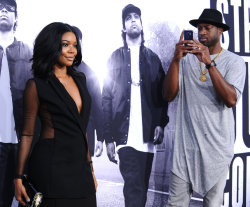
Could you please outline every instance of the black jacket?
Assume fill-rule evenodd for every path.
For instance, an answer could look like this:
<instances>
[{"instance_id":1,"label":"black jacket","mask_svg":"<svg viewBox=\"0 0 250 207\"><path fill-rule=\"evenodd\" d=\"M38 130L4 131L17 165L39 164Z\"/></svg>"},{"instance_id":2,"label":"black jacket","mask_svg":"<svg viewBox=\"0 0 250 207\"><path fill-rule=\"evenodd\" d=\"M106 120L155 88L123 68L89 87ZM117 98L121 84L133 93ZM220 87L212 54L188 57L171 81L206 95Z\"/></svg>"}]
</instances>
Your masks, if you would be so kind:
<instances>
[{"instance_id":1,"label":"black jacket","mask_svg":"<svg viewBox=\"0 0 250 207\"><path fill-rule=\"evenodd\" d=\"M130 115L131 76L131 66L130 49L126 46L125 46L115 51L111 56L108 65L108 76L103 85L102 100L104 119L104 138L107 143L115 141L116 145L125 144L127 143ZM167 110L167 103L163 101L162 92L162 83L165 75L160 60L156 54L149 49L142 45L140 48L140 56L139 58L140 70L142 117L143 129L143 136L144 142L153 141L155 127L158 126L164 127L168 123Z\"/></svg>"},{"instance_id":2,"label":"black jacket","mask_svg":"<svg viewBox=\"0 0 250 207\"><path fill-rule=\"evenodd\" d=\"M34 121L37 114L39 115L41 122L41 137L35 145L30 157L28 173L33 185L48 198L83 198L95 193L95 188L90 165L87 159L87 154L88 150L87 141L85 136L90 110L91 100L86 85L86 80L84 74L71 73L79 89L82 100L82 110L79 114L76 104L59 80L53 74L47 81L39 78L35 78L27 83L24 95L24 123L23 136L32 135L34 128ZM25 155L29 150L27 147L20 150L17 172L22 174L23 164L25 161ZM21 141L21 147L23 146Z\"/></svg>"},{"instance_id":3,"label":"black jacket","mask_svg":"<svg viewBox=\"0 0 250 207\"><path fill-rule=\"evenodd\" d=\"M6 48L6 51L8 64L10 76L10 85L12 97L13 105L13 109L15 124L16 131L18 138L20 138L21 130L22 130L23 116L23 93L26 83L27 80L32 77L31 66L30 58L32 57L32 53L31 49L27 45L22 42L15 39L13 43ZM0 73L1 75L1 70L3 53L3 49L0 45Z\"/></svg>"}]
</instances>

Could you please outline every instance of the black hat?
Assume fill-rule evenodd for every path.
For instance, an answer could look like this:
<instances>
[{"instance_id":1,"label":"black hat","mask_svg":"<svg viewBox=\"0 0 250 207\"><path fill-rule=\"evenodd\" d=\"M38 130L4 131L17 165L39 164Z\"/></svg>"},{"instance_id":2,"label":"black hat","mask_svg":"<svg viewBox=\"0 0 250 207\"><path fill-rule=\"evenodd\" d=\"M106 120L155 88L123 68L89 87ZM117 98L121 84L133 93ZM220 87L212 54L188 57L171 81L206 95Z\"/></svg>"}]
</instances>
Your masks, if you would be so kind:
<instances>
[{"instance_id":1,"label":"black hat","mask_svg":"<svg viewBox=\"0 0 250 207\"><path fill-rule=\"evenodd\" d=\"M133 12L139 15L140 17L141 15L141 10L137 7L132 4L129 4L123 8L122 13L122 18L123 28L125 25L125 18L126 18L128 14Z\"/></svg>"},{"instance_id":2,"label":"black hat","mask_svg":"<svg viewBox=\"0 0 250 207\"><path fill-rule=\"evenodd\" d=\"M211 24L218 27L223 28L224 31L226 31L230 29L230 27L222 22L222 13L215 9L204 9L202 13L199 18L199 19L190 20L189 23L195 27L197 27L198 24L202 23L206 23Z\"/></svg>"}]
</instances>

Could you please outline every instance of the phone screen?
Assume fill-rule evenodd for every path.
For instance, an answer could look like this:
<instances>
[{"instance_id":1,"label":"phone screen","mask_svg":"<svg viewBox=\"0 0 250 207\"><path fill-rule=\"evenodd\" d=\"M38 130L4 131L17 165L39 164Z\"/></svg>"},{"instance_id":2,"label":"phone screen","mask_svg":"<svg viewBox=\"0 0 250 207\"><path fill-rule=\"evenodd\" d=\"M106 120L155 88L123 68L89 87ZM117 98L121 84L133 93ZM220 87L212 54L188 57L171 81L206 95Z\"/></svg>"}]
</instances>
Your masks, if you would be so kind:
<instances>
[{"instance_id":1,"label":"phone screen","mask_svg":"<svg viewBox=\"0 0 250 207\"><path fill-rule=\"evenodd\" d=\"M184 30L184 40L193 40L193 31L191 30Z\"/></svg>"}]
</instances>

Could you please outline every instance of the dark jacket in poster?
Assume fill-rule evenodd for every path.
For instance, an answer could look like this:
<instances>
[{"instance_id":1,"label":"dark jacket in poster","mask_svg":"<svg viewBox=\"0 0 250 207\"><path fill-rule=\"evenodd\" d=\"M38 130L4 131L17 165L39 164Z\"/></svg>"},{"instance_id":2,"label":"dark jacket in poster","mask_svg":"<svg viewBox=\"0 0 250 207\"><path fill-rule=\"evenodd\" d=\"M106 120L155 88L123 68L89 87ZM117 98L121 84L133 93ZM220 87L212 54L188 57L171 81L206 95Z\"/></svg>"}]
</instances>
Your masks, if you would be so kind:
<instances>
[{"instance_id":1,"label":"dark jacket in poster","mask_svg":"<svg viewBox=\"0 0 250 207\"><path fill-rule=\"evenodd\" d=\"M89 147L91 155L92 156L94 155L95 143L95 132L96 130L97 139L98 141L102 141L103 143L103 135L102 137L103 129L103 119L101 101L101 91L98 79L96 75L92 69L84 62L82 61L80 65L77 68L78 71L84 73L86 77L86 81L88 90L92 100L92 102L89 120L87 128L88 138Z\"/></svg>"},{"instance_id":2,"label":"dark jacket in poster","mask_svg":"<svg viewBox=\"0 0 250 207\"><path fill-rule=\"evenodd\" d=\"M17 136L19 139L21 134L23 119L23 93L26 83L27 80L32 77L31 67L31 63L30 60L32 56L32 52L28 45L27 45L22 42L15 39L14 38L14 42L6 48L6 52L7 56L9 70L10 76L10 86L12 97L13 105L13 109L15 124ZM0 74L1 72L2 61L3 53L3 49L0 45Z\"/></svg>"},{"instance_id":3,"label":"dark jacket in poster","mask_svg":"<svg viewBox=\"0 0 250 207\"><path fill-rule=\"evenodd\" d=\"M127 139L129 126L130 114L131 77L131 65L130 50L126 45L116 50L111 56L108 63L108 76L104 83L102 95L102 102L104 117L104 137L107 143L115 141L116 145L127 144ZM162 92L162 85L165 74L164 73L161 62L157 55L148 48L142 45L141 44L140 51L139 61L141 96L143 132L143 136L144 142L153 141L155 127L158 126L164 127L168 123L167 110L167 103L163 101Z\"/></svg>"}]
</instances>

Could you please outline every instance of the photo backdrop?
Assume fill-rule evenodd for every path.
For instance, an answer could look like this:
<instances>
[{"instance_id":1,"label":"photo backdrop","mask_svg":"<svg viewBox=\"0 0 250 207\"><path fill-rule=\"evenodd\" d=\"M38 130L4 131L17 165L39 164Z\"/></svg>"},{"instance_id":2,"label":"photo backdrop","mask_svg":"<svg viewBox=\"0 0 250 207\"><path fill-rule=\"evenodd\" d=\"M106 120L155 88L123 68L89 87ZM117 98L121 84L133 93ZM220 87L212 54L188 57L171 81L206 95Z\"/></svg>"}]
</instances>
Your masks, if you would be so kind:
<instances>
[{"instance_id":1,"label":"photo backdrop","mask_svg":"<svg viewBox=\"0 0 250 207\"><path fill-rule=\"evenodd\" d=\"M216 8L222 12L224 17L225 22L231 26L229 31L224 33L223 40L223 47L243 57L246 63L247 68L247 72L245 86L242 98L239 100L235 109L236 125L236 137L234 151L235 155L233 161L232 161L224 196L224 206L243 206L250 207L250 149L249 104L250 104L249 99L249 71L248 71L250 64L250 47L249 40L250 30L250 0L221 0L213 1L211 0L211 8Z\"/></svg>"},{"instance_id":2,"label":"photo backdrop","mask_svg":"<svg viewBox=\"0 0 250 207\"><path fill-rule=\"evenodd\" d=\"M197 30L188 23L189 20L198 18L204 8L216 8L223 13L224 21L231 26L230 32L225 32L222 39L223 48L231 51L243 57L247 66L247 77L244 92L242 97L238 102L237 107L234 109L236 121L235 155L231 165L224 196L224 206L242 207L240 206L250 207L250 141L249 100L250 94L248 77L249 77L248 69L250 64L250 0L174 0L132 0L130 1L123 0L17 0L18 10L18 27L16 33L17 39L23 41L33 47L33 43L36 36L43 27L52 22L59 21L71 24L80 28L83 34L83 41L82 45L83 59L95 72L101 84L105 74L107 60L113 51L122 45L121 32L122 27L121 12L123 7L131 2L142 9L142 22L145 35L146 45L158 54L166 72L172 57L175 45L179 38L180 34L183 29L193 29L197 38ZM164 142L157 147L157 152L155 155L153 167L151 175L147 206L165 206L168 193L168 179L171 163L171 153L174 140L175 120L176 106L178 99L169 104L169 111L170 123L165 127L164 134ZM99 185L97 193L98 206L124 206L122 192L123 182L119 172L119 166L108 161L105 148L103 154L100 158L93 157L95 171ZM202 206L202 201L198 195L194 194L190 206Z\"/></svg>"}]
</instances>

